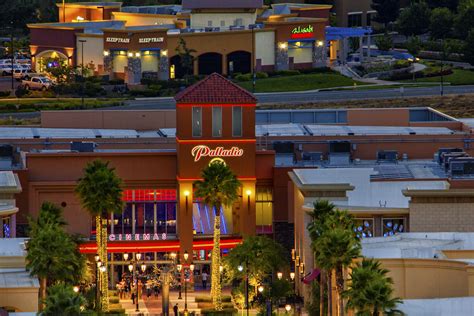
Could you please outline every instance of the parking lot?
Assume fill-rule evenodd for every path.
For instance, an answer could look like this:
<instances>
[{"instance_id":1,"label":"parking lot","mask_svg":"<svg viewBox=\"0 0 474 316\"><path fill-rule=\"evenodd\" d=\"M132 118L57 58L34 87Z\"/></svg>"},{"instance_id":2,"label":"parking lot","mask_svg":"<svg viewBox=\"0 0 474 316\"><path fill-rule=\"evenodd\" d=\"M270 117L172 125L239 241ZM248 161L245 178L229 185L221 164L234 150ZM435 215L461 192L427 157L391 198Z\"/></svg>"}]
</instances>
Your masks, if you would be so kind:
<instances>
[{"instance_id":1,"label":"parking lot","mask_svg":"<svg viewBox=\"0 0 474 316\"><path fill-rule=\"evenodd\" d=\"M0 91L4 91L11 90L11 76L0 76ZM15 90L17 86L21 84L21 82L19 81L14 80L14 84Z\"/></svg>"}]
</instances>

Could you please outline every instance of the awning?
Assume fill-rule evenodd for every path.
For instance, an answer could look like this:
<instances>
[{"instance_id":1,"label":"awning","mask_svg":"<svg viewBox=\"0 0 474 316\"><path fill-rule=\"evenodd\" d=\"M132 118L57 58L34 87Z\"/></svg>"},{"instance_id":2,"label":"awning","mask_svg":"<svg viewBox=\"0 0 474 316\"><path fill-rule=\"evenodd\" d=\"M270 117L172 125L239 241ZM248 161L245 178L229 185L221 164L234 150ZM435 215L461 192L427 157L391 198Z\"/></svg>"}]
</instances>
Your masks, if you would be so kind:
<instances>
[{"instance_id":1,"label":"awning","mask_svg":"<svg viewBox=\"0 0 474 316\"><path fill-rule=\"evenodd\" d=\"M305 276L304 276L302 280L304 284L309 284L316 279L319 275L321 271L318 269L313 269L313 271Z\"/></svg>"}]
</instances>

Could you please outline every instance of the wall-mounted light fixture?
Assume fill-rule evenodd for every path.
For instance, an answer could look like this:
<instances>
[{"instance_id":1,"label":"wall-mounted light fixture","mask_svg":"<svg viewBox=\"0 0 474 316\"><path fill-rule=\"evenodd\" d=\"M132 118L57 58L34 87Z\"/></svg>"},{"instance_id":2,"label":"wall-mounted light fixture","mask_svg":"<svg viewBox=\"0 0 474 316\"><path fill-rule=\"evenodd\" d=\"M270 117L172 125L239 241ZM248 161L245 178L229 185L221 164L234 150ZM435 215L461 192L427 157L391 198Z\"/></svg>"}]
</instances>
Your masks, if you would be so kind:
<instances>
[{"instance_id":1,"label":"wall-mounted light fixture","mask_svg":"<svg viewBox=\"0 0 474 316\"><path fill-rule=\"evenodd\" d=\"M252 191L248 189L247 191L246 189L247 200L247 205L248 203L247 207L249 215L250 213L250 198Z\"/></svg>"},{"instance_id":2,"label":"wall-mounted light fixture","mask_svg":"<svg viewBox=\"0 0 474 316\"><path fill-rule=\"evenodd\" d=\"M185 190L184 193L185 198L185 202L186 214L188 213L188 198L190 194L191 193L187 190Z\"/></svg>"}]
</instances>

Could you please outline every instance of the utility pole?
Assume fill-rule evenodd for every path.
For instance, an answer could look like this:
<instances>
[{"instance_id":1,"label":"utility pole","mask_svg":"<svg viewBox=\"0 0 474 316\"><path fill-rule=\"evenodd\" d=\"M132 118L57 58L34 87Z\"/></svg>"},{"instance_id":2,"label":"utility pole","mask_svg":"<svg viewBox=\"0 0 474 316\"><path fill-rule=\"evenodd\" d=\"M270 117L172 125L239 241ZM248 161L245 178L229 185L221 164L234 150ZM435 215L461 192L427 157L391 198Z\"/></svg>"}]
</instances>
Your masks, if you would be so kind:
<instances>
[{"instance_id":1,"label":"utility pole","mask_svg":"<svg viewBox=\"0 0 474 316\"><path fill-rule=\"evenodd\" d=\"M14 22L12 19L11 24L11 85L12 93L14 93L14 53L14 33L13 35L14 29Z\"/></svg>"},{"instance_id":2,"label":"utility pole","mask_svg":"<svg viewBox=\"0 0 474 316\"><path fill-rule=\"evenodd\" d=\"M88 42L85 40L79 40L79 41L81 44L81 77L82 83L81 100L81 104L83 108L84 106L84 99L85 87L84 68L84 43Z\"/></svg>"}]
</instances>

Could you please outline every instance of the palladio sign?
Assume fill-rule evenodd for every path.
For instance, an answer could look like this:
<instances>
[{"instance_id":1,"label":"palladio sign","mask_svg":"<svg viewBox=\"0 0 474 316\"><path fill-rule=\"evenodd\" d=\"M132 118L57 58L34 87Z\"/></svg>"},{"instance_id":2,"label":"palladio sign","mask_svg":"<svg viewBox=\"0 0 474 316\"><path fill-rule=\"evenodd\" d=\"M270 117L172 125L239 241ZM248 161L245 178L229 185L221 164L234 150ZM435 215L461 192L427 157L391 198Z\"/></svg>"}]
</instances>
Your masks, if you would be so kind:
<instances>
[{"instance_id":1,"label":"palladio sign","mask_svg":"<svg viewBox=\"0 0 474 316\"><path fill-rule=\"evenodd\" d=\"M217 147L213 149L205 145L197 145L191 149L191 154L194 158L195 162L199 161L202 157L240 157L244 155L244 150L240 148L235 146L229 149L224 149L224 147Z\"/></svg>"}]
</instances>

